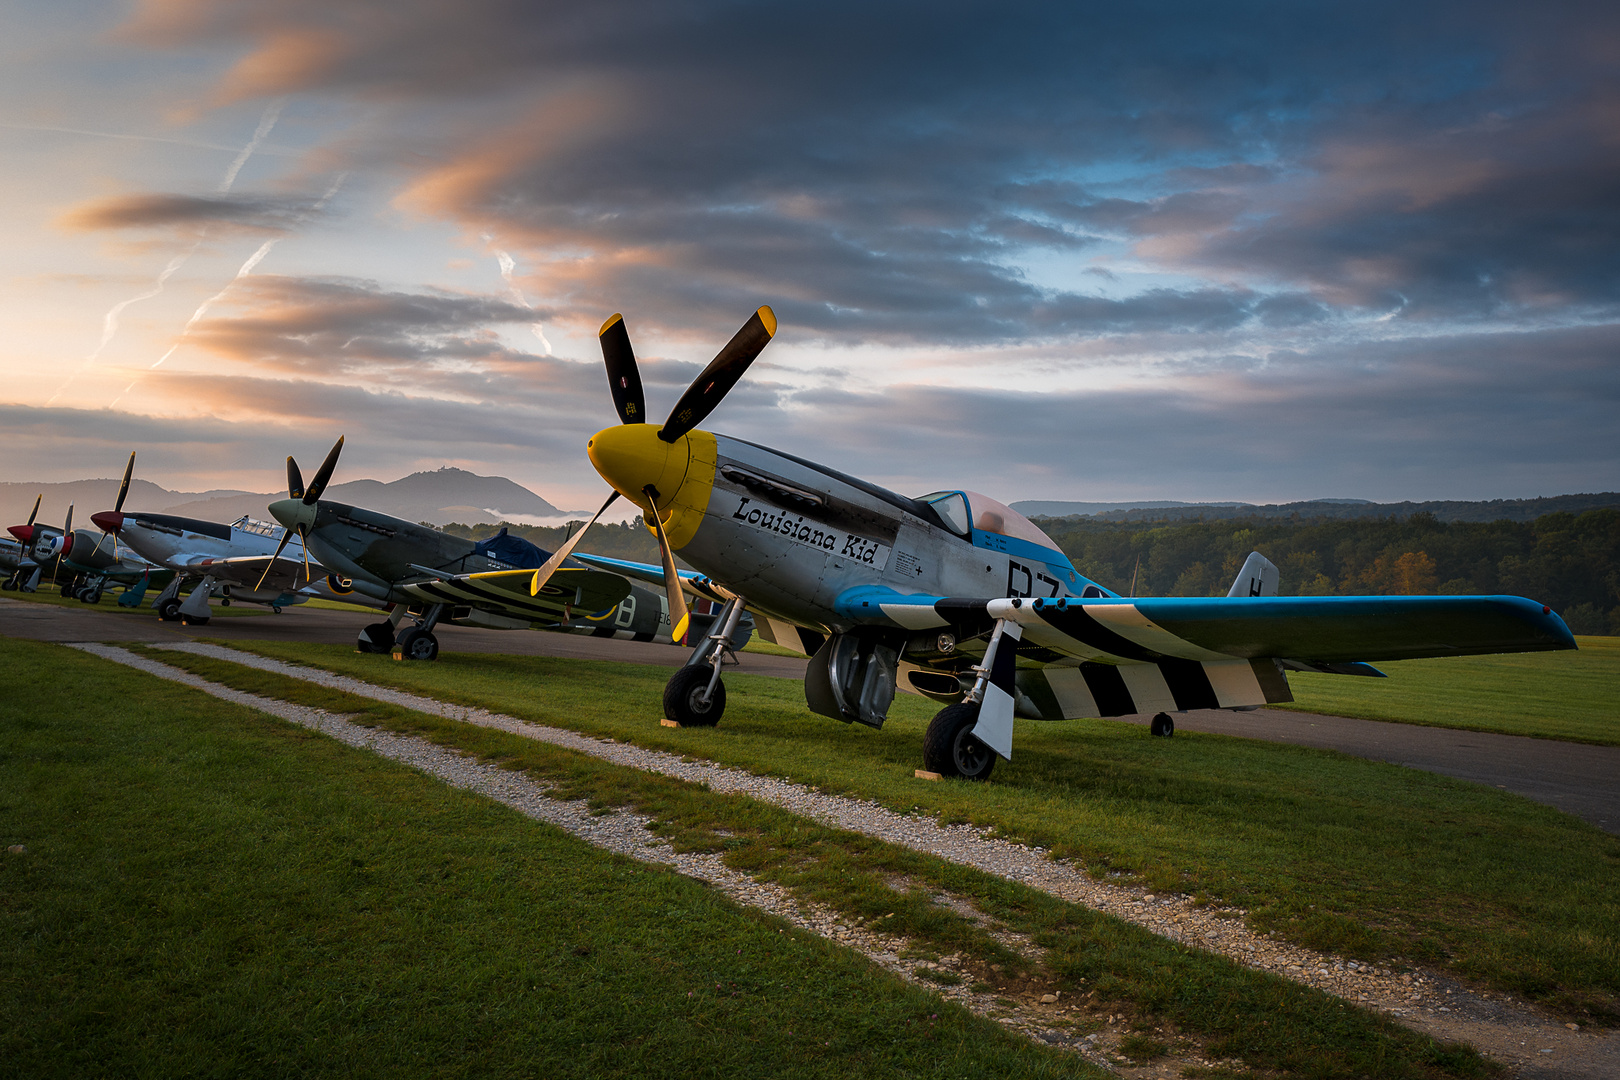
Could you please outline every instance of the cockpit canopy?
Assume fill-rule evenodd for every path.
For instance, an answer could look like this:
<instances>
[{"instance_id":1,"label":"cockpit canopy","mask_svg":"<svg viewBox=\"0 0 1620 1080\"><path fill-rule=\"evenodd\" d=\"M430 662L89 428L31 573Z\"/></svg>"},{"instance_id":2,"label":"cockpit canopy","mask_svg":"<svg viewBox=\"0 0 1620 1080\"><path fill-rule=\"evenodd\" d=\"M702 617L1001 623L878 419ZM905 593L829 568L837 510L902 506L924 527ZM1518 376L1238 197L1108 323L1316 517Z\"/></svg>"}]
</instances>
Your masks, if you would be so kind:
<instances>
[{"instance_id":1,"label":"cockpit canopy","mask_svg":"<svg viewBox=\"0 0 1620 1080\"><path fill-rule=\"evenodd\" d=\"M931 506L951 530L968 538L973 529L1019 539L1056 551L1059 546L1025 516L1005 504L977 492L957 490L937 492L922 496L917 500Z\"/></svg>"}]
</instances>

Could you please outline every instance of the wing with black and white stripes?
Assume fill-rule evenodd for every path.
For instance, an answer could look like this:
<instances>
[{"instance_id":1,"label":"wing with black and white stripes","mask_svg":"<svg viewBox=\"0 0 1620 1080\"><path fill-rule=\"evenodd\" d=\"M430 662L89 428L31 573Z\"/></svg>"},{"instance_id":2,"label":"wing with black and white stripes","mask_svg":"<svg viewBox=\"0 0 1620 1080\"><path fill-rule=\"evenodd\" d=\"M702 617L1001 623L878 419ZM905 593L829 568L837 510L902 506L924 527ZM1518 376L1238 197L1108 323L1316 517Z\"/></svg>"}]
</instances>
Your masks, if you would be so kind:
<instances>
[{"instance_id":1,"label":"wing with black and white stripes","mask_svg":"<svg viewBox=\"0 0 1620 1080\"><path fill-rule=\"evenodd\" d=\"M467 607L533 623L553 626L577 616L606 612L618 604L630 593L630 581L617 574L588 569L563 568L555 571L536 596L529 593L535 574L534 569L517 569L468 574L445 574L396 587L414 600L426 603Z\"/></svg>"}]
</instances>

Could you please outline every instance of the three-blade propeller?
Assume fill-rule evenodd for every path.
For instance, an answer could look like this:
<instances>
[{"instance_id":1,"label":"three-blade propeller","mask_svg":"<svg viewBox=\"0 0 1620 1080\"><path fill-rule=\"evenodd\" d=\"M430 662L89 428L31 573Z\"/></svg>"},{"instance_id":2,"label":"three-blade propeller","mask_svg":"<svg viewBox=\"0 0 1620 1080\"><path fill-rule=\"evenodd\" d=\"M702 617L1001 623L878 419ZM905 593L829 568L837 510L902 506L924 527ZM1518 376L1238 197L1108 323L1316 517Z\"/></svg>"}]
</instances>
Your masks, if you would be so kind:
<instances>
[{"instance_id":1,"label":"three-blade propeller","mask_svg":"<svg viewBox=\"0 0 1620 1080\"><path fill-rule=\"evenodd\" d=\"M131 451L115 502L113 513L120 513L128 493L132 478L132 474L137 452ZM114 548L113 555L115 559L119 558L118 541L116 532L112 533L103 532L102 537L98 540L92 555L99 552L102 541L110 534L113 538Z\"/></svg>"},{"instance_id":2,"label":"three-blade propeller","mask_svg":"<svg viewBox=\"0 0 1620 1080\"><path fill-rule=\"evenodd\" d=\"M656 435L666 443L676 443L705 420L733 388L777 331L777 319L768 305L759 308L681 395ZM637 364L622 314L616 313L601 326L599 337L615 408L623 424L646 423L646 406ZM651 522L659 543L673 639L679 643L685 636L689 618L672 551L658 510L658 492L649 486L641 492L651 510ZM583 529L551 560L558 563L584 533ZM538 572L532 589L536 594L544 579ZM603 510L614 500L610 497Z\"/></svg>"},{"instance_id":3,"label":"three-blade propeller","mask_svg":"<svg viewBox=\"0 0 1620 1080\"><path fill-rule=\"evenodd\" d=\"M335 469L345 440L345 436L340 436L322 463L308 487L304 486L301 473L293 457L287 457L288 490L289 498L300 499L304 505L312 506L316 504L326 488ZM271 559L255 586L255 590L262 588L269 573L279 559L295 532L300 538L306 584L312 579L307 546L307 525L300 521L294 529L286 529Z\"/></svg>"}]
</instances>

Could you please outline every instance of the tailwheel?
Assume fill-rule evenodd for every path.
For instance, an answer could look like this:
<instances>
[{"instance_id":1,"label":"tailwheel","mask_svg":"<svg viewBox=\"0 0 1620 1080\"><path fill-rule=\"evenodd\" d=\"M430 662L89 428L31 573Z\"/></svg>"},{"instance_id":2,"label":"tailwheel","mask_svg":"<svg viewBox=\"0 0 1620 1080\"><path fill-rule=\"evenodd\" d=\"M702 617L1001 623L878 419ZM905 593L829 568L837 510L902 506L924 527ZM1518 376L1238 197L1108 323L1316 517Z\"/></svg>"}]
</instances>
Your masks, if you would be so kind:
<instances>
[{"instance_id":1,"label":"tailwheel","mask_svg":"<svg viewBox=\"0 0 1620 1080\"><path fill-rule=\"evenodd\" d=\"M679 669L665 686L663 702L665 716L682 727L703 726L715 726L722 717L726 702L726 694L723 681L715 681L713 693L708 692L713 669L709 664L696 664Z\"/></svg>"},{"instance_id":2,"label":"tailwheel","mask_svg":"<svg viewBox=\"0 0 1620 1080\"><path fill-rule=\"evenodd\" d=\"M1162 712L1155 715L1150 722L1150 734L1155 737L1163 737L1168 738L1174 735L1175 727L1173 719L1167 714Z\"/></svg>"},{"instance_id":3,"label":"tailwheel","mask_svg":"<svg viewBox=\"0 0 1620 1080\"><path fill-rule=\"evenodd\" d=\"M386 654L392 651L395 640L394 626L386 621L367 625L361 630L357 639L357 651L364 653Z\"/></svg>"},{"instance_id":4,"label":"tailwheel","mask_svg":"<svg viewBox=\"0 0 1620 1080\"><path fill-rule=\"evenodd\" d=\"M996 753L970 733L977 723L980 706L976 703L963 702L943 708L928 725L924 741L924 757L927 768L943 776L986 781L995 765Z\"/></svg>"},{"instance_id":5,"label":"tailwheel","mask_svg":"<svg viewBox=\"0 0 1620 1080\"><path fill-rule=\"evenodd\" d=\"M435 636L430 632L418 627L411 627L400 634L393 644L393 653L406 660L427 661L436 660L439 652L439 646Z\"/></svg>"}]
</instances>

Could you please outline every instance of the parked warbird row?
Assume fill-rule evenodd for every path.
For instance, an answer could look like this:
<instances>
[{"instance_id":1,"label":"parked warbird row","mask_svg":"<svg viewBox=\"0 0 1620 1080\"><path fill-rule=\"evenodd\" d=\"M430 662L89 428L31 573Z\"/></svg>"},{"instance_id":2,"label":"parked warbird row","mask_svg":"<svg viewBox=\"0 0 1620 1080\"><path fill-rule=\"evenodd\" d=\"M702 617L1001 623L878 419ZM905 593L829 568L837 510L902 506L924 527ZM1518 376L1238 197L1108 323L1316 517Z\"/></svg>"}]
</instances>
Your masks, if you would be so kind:
<instances>
[{"instance_id":1,"label":"parked warbird row","mask_svg":"<svg viewBox=\"0 0 1620 1080\"><path fill-rule=\"evenodd\" d=\"M372 604L389 612L358 635L360 649L428 661L439 654L434 630L445 622L509 628L532 627L696 645L664 689L664 716L684 726L717 724L726 706L723 670L752 633L811 654L804 686L809 710L842 721L882 726L898 689L943 703L924 736L923 759L930 770L947 776L987 779L998 756L1011 760L1015 717L1049 720L1153 713L1153 734L1172 735L1172 713L1195 709L1247 709L1290 700L1288 670L1381 677L1370 661L1576 648L1567 626L1543 604L1512 596L1278 597L1278 569L1252 552L1226 597L1125 598L1082 576L1039 527L1003 503L964 489L907 497L795 455L699 428L776 333L774 313L762 306L688 387L661 425L651 424L624 318L614 314L599 331L610 389L621 424L598 431L585 445L590 462L613 489L591 524L621 497L639 507L660 548L661 566L574 553L589 524L550 554L506 532L479 542L322 497L344 446L340 437L307 486L289 456L288 497L269 506L280 526L243 519L227 525L124 510L133 453L114 510L91 515L102 532L140 557L139 588L174 575L154 602L161 617L206 621L211 596L284 606L321 594ZM13 553L30 585L87 541L71 535L71 512L62 541L42 542L33 522L11 529L28 551ZM687 592L719 610L693 615ZM675 569L676 551L696 572Z\"/></svg>"}]
</instances>

